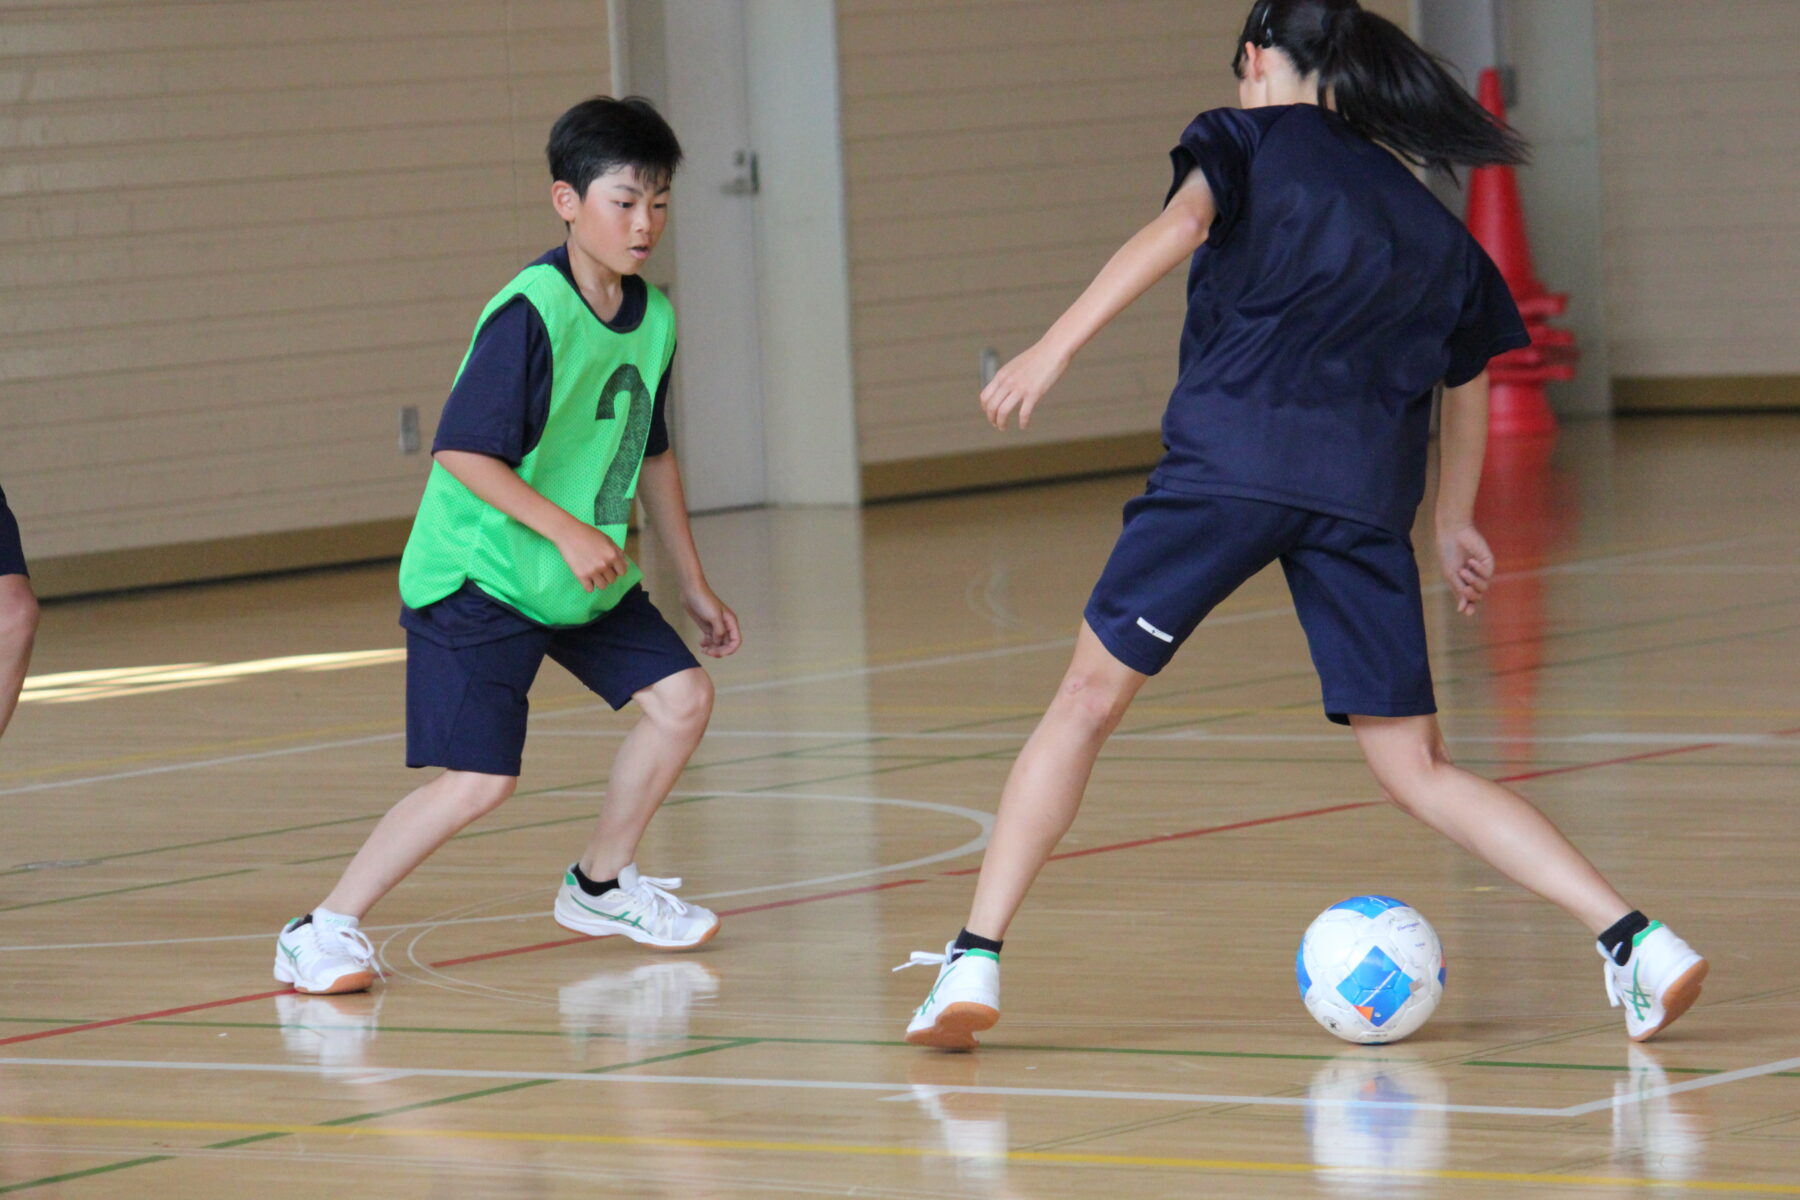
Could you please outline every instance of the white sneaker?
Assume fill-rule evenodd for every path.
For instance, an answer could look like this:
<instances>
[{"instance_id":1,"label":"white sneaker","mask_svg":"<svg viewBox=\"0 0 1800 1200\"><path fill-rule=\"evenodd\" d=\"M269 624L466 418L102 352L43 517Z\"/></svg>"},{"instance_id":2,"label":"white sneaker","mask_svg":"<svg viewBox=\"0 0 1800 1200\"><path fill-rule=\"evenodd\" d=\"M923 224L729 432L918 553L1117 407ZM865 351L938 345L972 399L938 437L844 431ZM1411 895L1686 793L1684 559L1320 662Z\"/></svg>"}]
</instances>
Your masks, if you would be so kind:
<instances>
[{"instance_id":1,"label":"white sneaker","mask_svg":"<svg viewBox=\"0 0 1800 1200\"><path fill-rule=\"evenodd\" d=\"M1603 977L1608 996L1613 1007L1624 1007L1628 1034L1633 1041L1646 1041L1682 1015L1696 1001L1709 968L1708 962L1658 920L1634 936L1631 958L1622 966L1615 963L1602 946L1596 946L1605 962Z\"/></svg>"},{"instance_id":2,"label":"white sneaker","mask_svg":"<svg viewBox=\"0 0 1800 1200\"><path fill-rule=\"evenodd\" d=\"M893 969L897 971L918 965L942 965L935 984L908 1024L905 1040L910 1044L964 1051L975 1049L979 1043L973 1034L992 1028L999 1019L999 958L992 952L974 949L953 955L954 941L942 953L913 952L907 962Z\"/></svg>"},{"instance_id":3,"label":"white sneaker","mask_svg":"<svg viewBox=\"0 0 1800 1200\"><path fill-rule=\"evenodd\" d=\"M380 974L372 945L360 930L346 926L325 926L313 921L310 915L289 922L278 936L273 974L276 981L292 985L296 991L309 994L336 994L366 990Z\"/></svg>"},{"instance_id":4,"label":"white sneaker","mask_svg":"<svg viewBox=\"0 0 1800 1200\"><path fill-rule=\"evenodd\" d=\"M554 920L565 928L594 937L622 934L638 942L662 948L693 948L710 940L719 931L719 917L708 909L680 901L671 891L681 886L682 879L644 877L632 863L619 871L618 886L597 897L587 895L578 885L572 868L566 873L553 910Z\"/></svg>"}]
</instances>

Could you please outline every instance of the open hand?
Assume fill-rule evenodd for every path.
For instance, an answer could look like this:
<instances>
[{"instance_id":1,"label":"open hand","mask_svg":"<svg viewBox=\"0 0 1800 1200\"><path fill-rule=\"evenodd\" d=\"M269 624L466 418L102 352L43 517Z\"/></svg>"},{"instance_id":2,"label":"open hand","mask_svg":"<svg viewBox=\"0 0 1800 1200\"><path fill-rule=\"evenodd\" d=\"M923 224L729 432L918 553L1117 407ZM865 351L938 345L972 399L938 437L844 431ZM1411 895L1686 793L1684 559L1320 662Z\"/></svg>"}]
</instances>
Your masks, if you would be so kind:
<instances>
[{"instance_id":1,"label":"open hand","mask_svg":"<svg viewBox=\"0 0 1800 1200\"><path fill-rule=\"evenodd\" d=\"M733 654L743 644L737 616L706 584L702 583L683 590L683 606L701 629L700 650L711 657L722 658Z\"/></svg>"},{"instance_id":2,"label":"open hand","mask_svg":"<svg viewBox=\"0 0 1800 1200\"><path fill-rule=\"evenodd\" d=\"M1495 572L1494 554L1483 536L1471 523L1452 530L1439 530L1438 543L1442 573L1457 599L1457 612L1471 616L1485 595Z\"/></svg>"},{"instance_id":3,"label":"open hand","mask_svg":"<svg viewBox=\"0 0 1800 1200\"><path fill-rule=\"evenodd\" d=\"M980 402L987 419L998 429L1005 430L1012 414L1017 411L1020 429L1026 428L1036 405L1067 369L1069 359L1038 342L1001 368L980 394Z\"/></svg>"}]
</instances>

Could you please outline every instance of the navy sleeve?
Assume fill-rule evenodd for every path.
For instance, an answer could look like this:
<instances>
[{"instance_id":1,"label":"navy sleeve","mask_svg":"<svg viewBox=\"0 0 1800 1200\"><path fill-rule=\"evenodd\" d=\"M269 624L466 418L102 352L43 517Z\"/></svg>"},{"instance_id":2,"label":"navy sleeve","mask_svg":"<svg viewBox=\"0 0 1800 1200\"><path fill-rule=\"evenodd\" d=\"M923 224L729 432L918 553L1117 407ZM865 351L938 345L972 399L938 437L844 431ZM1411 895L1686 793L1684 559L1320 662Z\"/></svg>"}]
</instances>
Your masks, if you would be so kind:
<instances>
[{"instance_id":1,"label":"navy sleeve","mask_svg":"<svg viewBox=\"0 0 1800 1200\"><path fill-rule=\"evenodd\" d=\"M669 363L663 371L654 402L650 427L645 446L644 457L653 457L667 452L670 448L670 440L667 427L666 410L674 353L672 349Z\"/></svg>"},{"instance_id":2,"label":"navy sleeve","mask_svg":"<svg viewBox=\"0 0 1800 1200\"><path fill-rule=\"evenodd\" d=\"M1165 207L1193 169L1201 169L1212 192L1216 213L1207 241L1215 245L1224 242L1241 215L1247 201L1250 167L1262 131L1258 122L1242 109L1223 108L1206 111L1192 121L1171 153L1173 178L1165 203Z\"/></svg>"},{"instance_id":3,"label":"navy sleeve","mask_svg":"<svg viewBox=\"0 0 1800 1200\"><path fill-rule=\"evenodd\" d=\"M1485 252L1471 239L1473 278L1464 299L1458 324L1449 339L1449 362L1444 375L1444 384L1449 387L1462 386L1480 375L1492 358L1507 351L1529 345L1531 341L1510 291L1499 271Z\"/></svg>"},{"instance_id":4,"label":"navy sleeve","mask_svg":"<svg viewBox=\"0 0 1800 1200\"><path fill-rule=\"evenodd\" d=\"M521 295L498 309L478 332L467 361L446 402L434 436L433 453L445 450L467 451L496 457L516 467L540 439L547 419L553 370L548 334L536 309Z\"/></svg>"}]
</instances>

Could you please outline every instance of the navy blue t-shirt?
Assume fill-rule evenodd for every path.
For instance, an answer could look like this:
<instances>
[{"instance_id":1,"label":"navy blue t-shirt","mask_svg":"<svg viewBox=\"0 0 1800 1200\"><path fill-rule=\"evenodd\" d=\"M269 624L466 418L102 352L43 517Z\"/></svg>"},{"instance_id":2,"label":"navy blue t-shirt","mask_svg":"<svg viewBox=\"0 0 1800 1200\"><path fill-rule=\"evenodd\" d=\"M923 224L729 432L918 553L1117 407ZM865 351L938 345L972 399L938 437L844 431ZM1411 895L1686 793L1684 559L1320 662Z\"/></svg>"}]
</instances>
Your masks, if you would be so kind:
<instances>
[{"instance_id":1,"label":"navy blue t-shirt","mask_svg":"<svg viewBox=\"0 0 1800 1200\"><path fill-rule=\"evenodd\" d=\"M1162 424L1166 454L1151 479L1169 490L1271 501L1363 522L1406 535L1424 492L1431 397L1437 382L1456 387L1480 375L1490 357L1530 342L1504 279L1468 231L1398 159L1319 105L1299 105L1203 112L1189 125L1173 152L1174 192L1194 168L1203 171L1214 198L1217 217L1191 264L1179 377Z\"/></svg>"},{"instance_id":2,"label":"navy blue t-shirt","mask_svg":"<svg viewBox=\"0 0 1800 1200\"><path fill-rule=\"evenodd\" d=\"M519 295L494 312L477 333L467 360L445 404L433 442L433 454L445 450L466 451L496 457L516 467L542 437L550 402L553 366L548 334L540 315L527 299ZM494 600L471 583L421 611L402 606L401 626L446 646L476 644L536 628L535 623ZM642 278L625 276L621 308L605 326L619 333L632 332L645 317L648 293ZM651 458L670 449L665 413L670 372L665 372L659 384L644 453ZM580 297L565 246L557 246L530 265L554 265Z\"/></svg>"}]
</instances>

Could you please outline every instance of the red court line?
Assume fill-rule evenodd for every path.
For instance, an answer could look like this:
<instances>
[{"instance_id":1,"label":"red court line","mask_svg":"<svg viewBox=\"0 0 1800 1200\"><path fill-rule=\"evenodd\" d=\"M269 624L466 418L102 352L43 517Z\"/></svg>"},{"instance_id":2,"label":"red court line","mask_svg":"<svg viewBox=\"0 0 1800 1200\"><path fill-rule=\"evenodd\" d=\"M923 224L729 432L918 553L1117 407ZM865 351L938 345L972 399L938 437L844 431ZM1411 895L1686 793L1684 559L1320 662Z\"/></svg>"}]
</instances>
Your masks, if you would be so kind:
<instances>
[{"instance_id":1,"label":"red court line","mask_svg":"<svg viewBox=\"0 0 1800 1200\"><path fill-rule=\"evenodd\" d=\"M1048 861L1058 861L1102 853L1192 838L1222 832L1381 805L1384 801L1363 801L1215 826L1071 851L1052 855ZM979 873L980 866L941 873L946 876L964 876Z\"/></svg>"},{"instance_id":2,"label":"red court line","mask_svg":"<svg viewBox=\"0 0 1800 1200\"><path fill-rule=\"evenodd\" d=\"M921 879L905 879L880 884L719 911L718 916L733 916L900 887L926 882ZM448 959L427 964L433 968L442 968L566 946L597 940L585 934L524 946Z\"/></svg>"},{"instance_id":3,"label":"red court line","mask_svg":"<svg viewBox=\"0 0 1800 1200\"><path fill-rule=\"evenodd\" d=\"M1506 783L1522 781L1589 769L1678 755L1718 748L1739 743L1708 742L1641 753L1588 763L1562 766L1517 774L1497 778L1496 782ZM1776 732L1766 735L1772 738L1788 737L1800 733L1800 727Z\"/></svg>"},{"instance_id":4,"label":"red court line","mask_svg":"<svg viewBox=\"0 0 1800 1200\"><path fill-rule=\"evenodd\" d=\"M1364 801L1222 825L1066 852L1050 857L1056 861L1326 814L1381 805L1382 801ZM0 1046L150 1020L269 998L287 992L287 988L1 1038ZM1503 777L1498 782L1512 782L1721 747L1728 744L1708 742ZM811 895L724 911L720 915L740 915L924 883L921 879L905 879L863 887ZM583 935L515 948L445 960L428 965L439 968L561 947L591 940ZM941 873L945 876L963 876L978 873L979 867ZM1800 734L1800 728L1773 732L1770 737L1785 737Z\"/></svg>"},{"instance_id":5,"label":"red court line","mask_svg":"<svg viewBox=\"0 0 1800 1200\"><path fill-rule=\"evenodd\" d=\"M275 990L121 1017L0 1038L0 1046L26 1042L42 1038L105 1028L118 1025L174 1016L209 1009L269 998L290 992L292 988L284 987Z\"/></svg>"}]
</instances>

